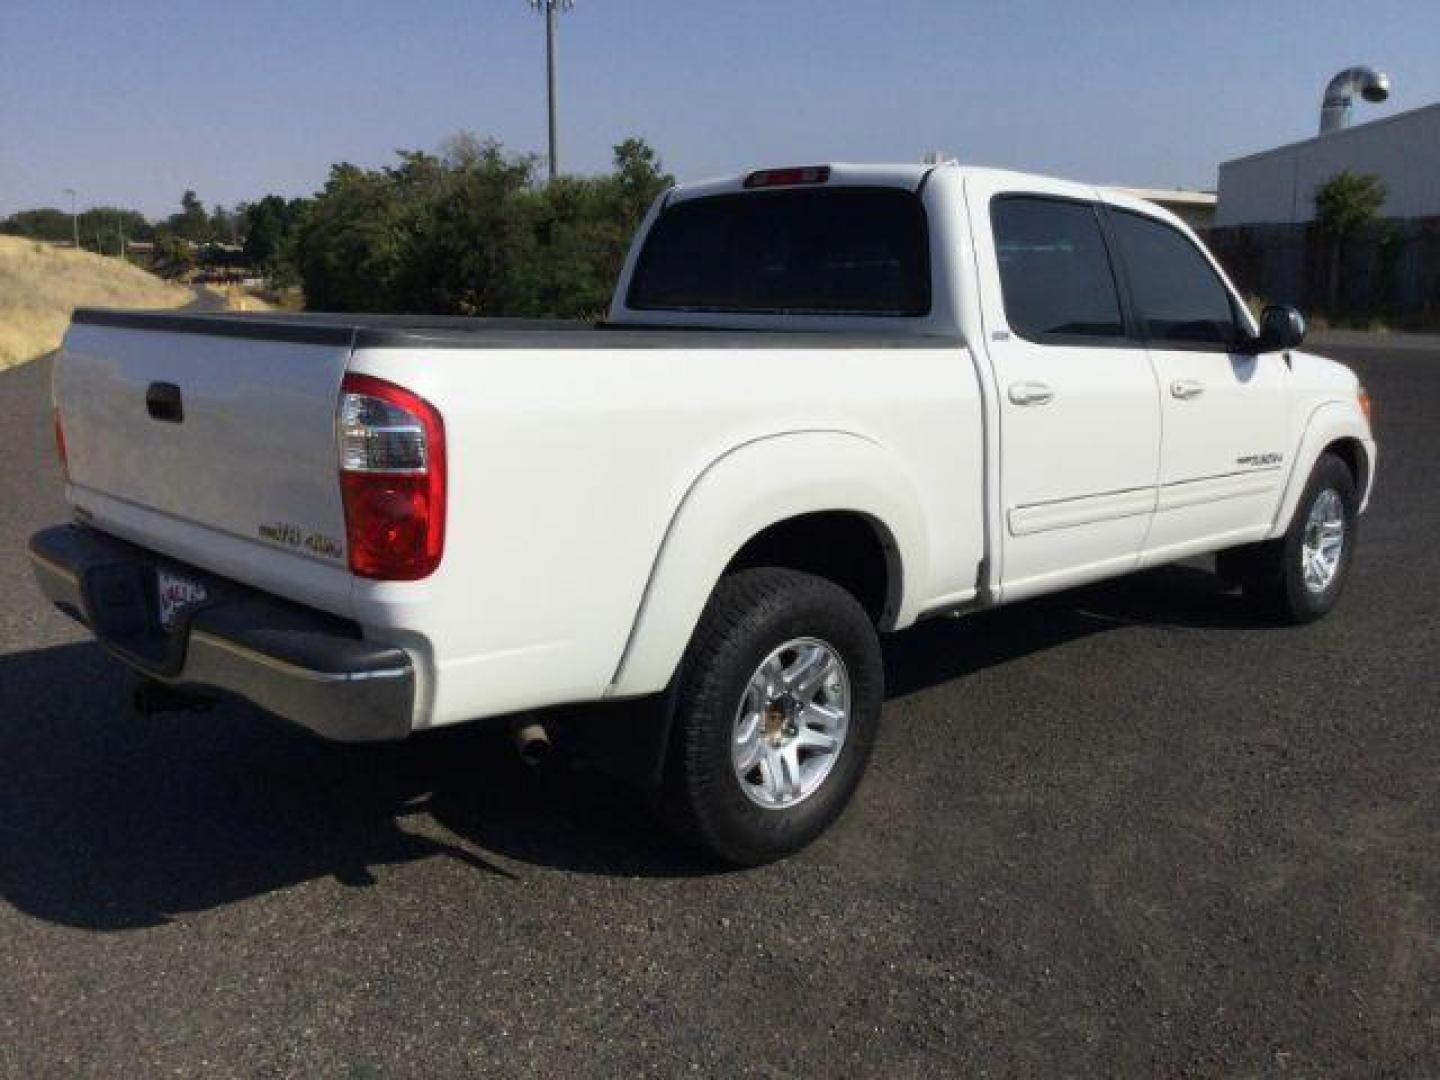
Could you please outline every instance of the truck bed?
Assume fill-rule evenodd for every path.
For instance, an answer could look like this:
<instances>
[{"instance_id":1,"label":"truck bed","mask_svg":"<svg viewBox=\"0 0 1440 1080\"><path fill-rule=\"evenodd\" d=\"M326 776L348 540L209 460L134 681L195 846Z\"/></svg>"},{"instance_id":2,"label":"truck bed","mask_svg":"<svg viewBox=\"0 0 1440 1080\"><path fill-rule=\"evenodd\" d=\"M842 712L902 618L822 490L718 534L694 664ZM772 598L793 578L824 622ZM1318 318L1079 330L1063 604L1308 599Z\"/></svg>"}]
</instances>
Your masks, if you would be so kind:
<instances>
[{"instance_id":1,"label":"truck bed","mask_svg":"<svg viewBox=\"0 0 1440 1080\"><path fill-rule=\"evenodd\" d=\"M937 348L960 343L957 337L928 333L857 333L724 330L609 325L575 320L459 317L378 314L263 312L200 314L81 307L74 312L73 323L128 329L355 348L508 349L779 349Z\"/></svg>"}]
</instances>

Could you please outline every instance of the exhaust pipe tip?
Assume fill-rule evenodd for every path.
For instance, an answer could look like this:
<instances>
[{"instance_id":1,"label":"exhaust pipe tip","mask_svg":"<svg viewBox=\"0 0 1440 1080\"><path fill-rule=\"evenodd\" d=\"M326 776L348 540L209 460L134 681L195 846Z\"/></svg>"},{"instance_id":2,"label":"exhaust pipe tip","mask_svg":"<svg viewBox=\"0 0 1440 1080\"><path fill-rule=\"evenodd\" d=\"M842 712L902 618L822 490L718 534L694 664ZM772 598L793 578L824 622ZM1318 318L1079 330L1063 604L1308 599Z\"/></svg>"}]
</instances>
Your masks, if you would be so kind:
<instances>
[{"instance_id":1,"label":"exhaust pipe tip","mask_svg":"<svg viewBox=\"0 0 1440 1080\"><path fill-rule=\"evenodd\" d=\"M553 751L553 744L547 731L542 724L532 722L516 726L513 731L513 738L517 754L524 763L531 766L537 766L547 759Z\"/></svg>"}]
</instances>

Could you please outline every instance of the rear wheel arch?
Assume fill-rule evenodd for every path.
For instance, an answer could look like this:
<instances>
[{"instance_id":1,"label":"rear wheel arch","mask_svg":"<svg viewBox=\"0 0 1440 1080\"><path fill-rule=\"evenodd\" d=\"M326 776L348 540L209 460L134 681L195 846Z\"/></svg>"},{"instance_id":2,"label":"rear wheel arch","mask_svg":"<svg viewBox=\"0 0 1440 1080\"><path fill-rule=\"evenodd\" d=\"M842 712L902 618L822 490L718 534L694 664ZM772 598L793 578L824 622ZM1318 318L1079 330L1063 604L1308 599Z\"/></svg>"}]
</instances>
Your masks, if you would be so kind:
<instances>
[{"instance_id":1,"label":"rear wheel arch","mask_svg":"<svg viewBox=\"0 0 1440 1080\"><path fill-rule=\"evenodd\" d=\"M904 568L896 542L887 525L869 514L850 510L831 510L800 514L772 524L750 538L727 564L724 574L765 567L796 570L829 580L854 595L879 630L892 627L900 608L904 582Z\"/></svg>"},{"instance_id":2,"label":"rear wheel arch","mask_svg":"<svg viewBox=\"0 0 1440 1080\"><path fill-rule=\"evenodd\" d=\"M874 626L853 595L828 580L794 570L768 567L738 570L722 577L706 606L676 679L674 720L663 762L657 809L664 824L730 864L757 865L799 850L826 829L842 813L865 771L884 699L883 662Z\"/></svg>"},{"instance_id":3,"label":"rear wheel arch","mask_svg":"<svg viewBox=\"0 0 1440 1080\"><path fill-rule=\"evenodd\" d=\"M917 487L886 448L863 436L841 431L803 431L766 437L744 444L715 460L690 486L675 513L658 552L608 694L628 697L662 689L668 684L709 597L728 571L771 565L826 577L854 592L881 629L914 620L914 575L926 565L925 536ZM858 538L864 555L852 565L832 554L805 558L804 538L824 537L827 546ZM884 564L883 585L879 584L878 564Z\"/></svg>"}]
</instances>

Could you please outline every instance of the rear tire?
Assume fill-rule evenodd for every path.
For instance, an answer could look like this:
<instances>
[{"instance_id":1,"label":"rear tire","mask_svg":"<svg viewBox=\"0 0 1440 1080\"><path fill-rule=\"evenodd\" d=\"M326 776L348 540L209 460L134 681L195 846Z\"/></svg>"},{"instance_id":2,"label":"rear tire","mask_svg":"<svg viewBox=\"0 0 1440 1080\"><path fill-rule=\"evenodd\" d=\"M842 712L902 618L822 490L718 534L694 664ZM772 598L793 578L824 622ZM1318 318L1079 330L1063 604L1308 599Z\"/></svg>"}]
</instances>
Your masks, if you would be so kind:
<instances>
[{"instance_id":1,"label":"rear tire","mask_svg":"<svg viewBox=\"0 0 1440 1080\"><path fill-rule=\"evenodd\" d=\"M826 579L789 570L761 568L723 577L705 608L680 670L674 725L659 809L666 824L726 863L755 866L796 852L814 840L841 814L859 784L869 758L883 700L883 669L875 627L855 597Z\"/></svg>"},{"instance_id":2,"label":"rear tire","mask_svg":"<svg viewBox=\"0 0 1440 1080\"><path fill-rule=\"evenodd\" d=\"M1324 453L1316 463L1286 533L1280 538L1223 552L1217 556L1217 572L1228 581L1238 584L1255 609L1281 622L1294 625L1307 623L1325 616L1338 601L1350 571L1358 537L1358 498L1355 481L1347 465L1333 454Z\"/></svg>"}]
</instances>

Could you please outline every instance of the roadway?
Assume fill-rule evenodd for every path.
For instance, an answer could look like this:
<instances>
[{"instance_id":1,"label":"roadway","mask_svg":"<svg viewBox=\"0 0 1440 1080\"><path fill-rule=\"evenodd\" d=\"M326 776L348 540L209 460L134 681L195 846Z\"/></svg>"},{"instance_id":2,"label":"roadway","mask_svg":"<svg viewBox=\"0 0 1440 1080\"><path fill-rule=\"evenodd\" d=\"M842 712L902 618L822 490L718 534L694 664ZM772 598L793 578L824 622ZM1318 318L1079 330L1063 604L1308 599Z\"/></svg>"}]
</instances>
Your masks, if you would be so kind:
<instances>
[{"instance_id":1,"label":"roadway","mask_svg":"<svg viewBox=\"0 0 1440 1080\"><path fill-rule=\"evenodd\" d=\"M757 871L719 873L672 844L622 790L584 769L524 770L489 730L459 730L377 750L327 746L233 704L203 715L131 718L123 673L38 597L22 556L28 534L65 517L49 432L46 361L0 374L0 859L0 1074L446 1075L487 1069L511 1075L801 1075L1432 1074L1440 1071L1440 685L1440 423L1440 347L1359 337L1332 348L1360 370L1376 401L1382 470L1348 594L1332 618L1301 630L1262 626L1203 570L1185 565L968 619L925 624L889 643L886 727L858 802L831 834L799 858Z\"/></svg>"}]
</instances>

